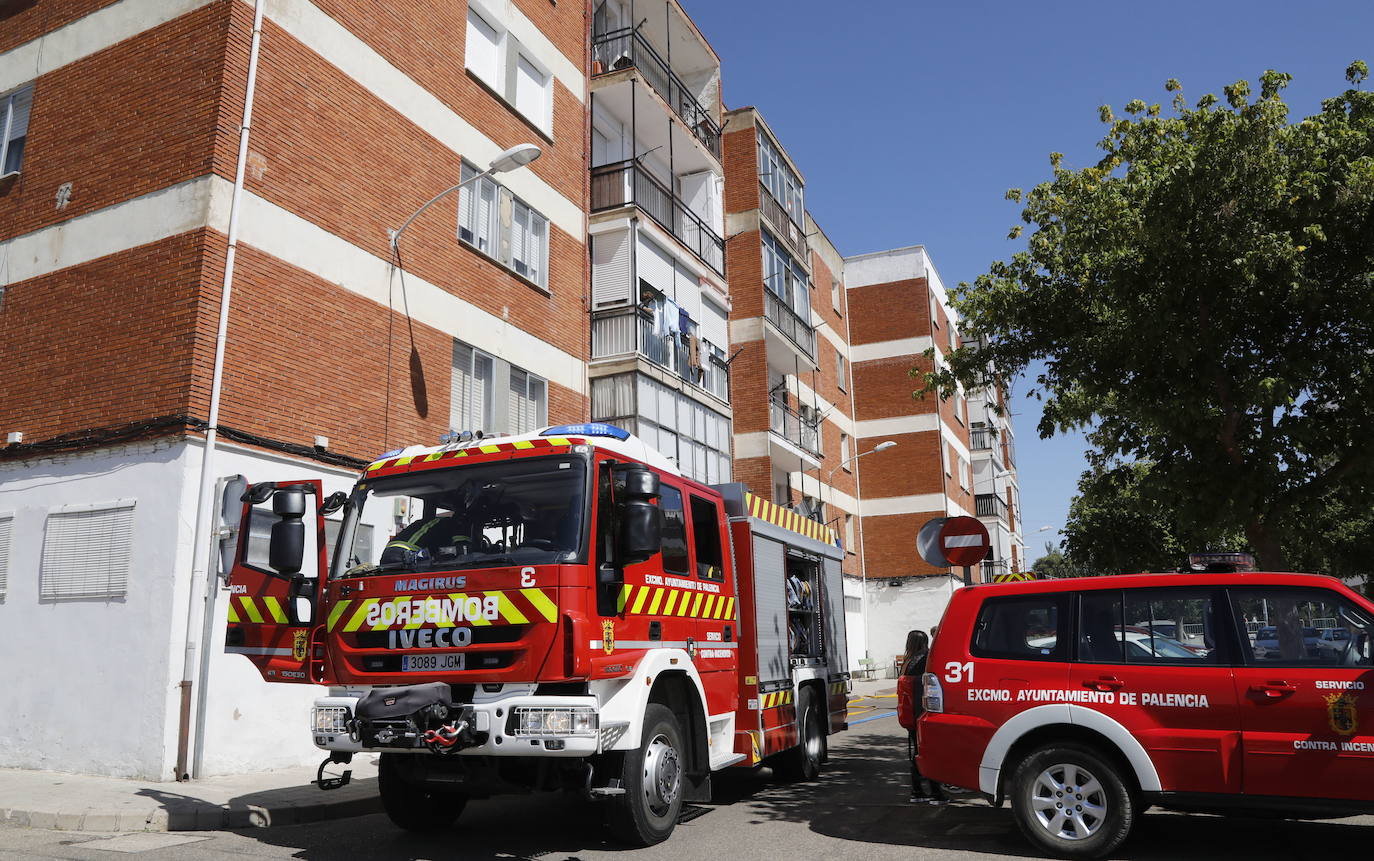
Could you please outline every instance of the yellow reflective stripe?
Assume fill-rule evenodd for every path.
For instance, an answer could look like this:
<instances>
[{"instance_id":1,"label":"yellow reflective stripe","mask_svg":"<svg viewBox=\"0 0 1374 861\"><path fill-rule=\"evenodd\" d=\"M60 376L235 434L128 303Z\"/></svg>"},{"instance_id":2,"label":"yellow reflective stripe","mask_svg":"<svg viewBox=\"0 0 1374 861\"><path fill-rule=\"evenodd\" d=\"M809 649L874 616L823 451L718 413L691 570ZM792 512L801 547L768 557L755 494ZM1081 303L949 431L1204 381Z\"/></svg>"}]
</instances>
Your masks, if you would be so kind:
<instances>
[{"instance_id":1,"label":"yellow reflective stripe","mask_svg":"<svg viewBox=\"0 0 1374 861\"><path fill-rule=\"evenodd\" d=\"M572 444L570 440L566 438L549 438L548 442L553 446L566 446Z\"/></svg>"},{"instance_id":2,"label":"yellow reflective stripe","mask_svg":"<svg viewBox=\"0 0 1374 861\"><path fill-rule=\"evenodd\" d=\"M712 609L716 600L717 596L713 594L708 594L706 598L702 613L702 618L711 618Z\"/></svg>"},{"instance_id":3,"label":"yellow reflective stripe","mask_svg":"<svg viewBox=\"0 0 1374 861\"><path fill-rule=\"evenodd\" d=\"M327 631L333 631L337 622L351 602L351 599L344 599L335 604L331 609L328 617L326 627Z\"/></svg>"},{"instance_id":4,"label":"yellow reflective stripe","mask_svg":"<svg viewBox=\"0 0 1374 861\"><path fill-rule=\"evenodd\" d=\"M535 447L533 441L523 440L521 441L517 441L512 444L515 449L531 449Z\"/></svg>"},{"instance_id":5,"label":"yellow reflective stripe","mask_svg":"<svg viewBox=\"0 0 1374 861\"><path fill-rule=\"evenodd\" d=\"M262 599L273 620L279 624L288 624L288 619L284 612L280 600L274 597L268 596Z\"/></svg>"},{"instance_id":6,"label":"yellow reflective stripe","mask_svg":"<svg viewBox=\"0 0 1374 861\"><path fill-rule=\"evenodd\" d=\"M678 590L673 589L668 592L668 599L663 611L663 615L668 616L674 615L675 606L679 594Z\"/></svg>"},{"instance_id":7,"label":"yellow reflective stripe","mask_svg":"<svg viewBox=\"0 0 1374 861\"><path fill-rule=\"evenodd\" d=\"M547 622L555 622L557 615L557 609L555 603L545 595L543 591L538 588L522 589L522 593L530 602L544 617Z\"/></svg>"},{"instance_id":8,"label":"yellow reflective stripe","mask_svg":"<svg viewBox=\"0 0 1374 861\"><path fill-rule=\"evenodd\" d=\"M624 613L628 600L633 591L634 586L627 584L623 585L618 598L617 607L618 611Z\"/></svg>"},{"instance_id":9,"label":"yellow reflective stripe","mask_svg":"<svg viewBox=\"0 0 1374 861\"><path fill-rule=\"evenodd\" d=\"M725 616L726 620L733 620L735 617L735 597L728 598L728 607Z\"/></svg>"},{"instance_id":10,"label":"yellow reflective stripe","mask_svg":"<svg viewBox=\"0 0 1374 861\"><path fill-rule=\"evenodd\" d=\"M653 615L657 614L659 608L663 597L664 589L665 588L659 587L655 589L654 595L647 612L649 615Z\"/></svg>"},{"instance_id":11,"label":"yellow reflective stripe","mask_svg":"<svg viewBox=\"0 0 1374 861\"><path fill-rule=\"evenodd\" d=\"M250 596L241 596L240 599L242 603L243 607L251 622L259 624L264 623L264 618L257 608Z\"/></svg>"},{"instance_id":12,"label":"yellow reflective stripe","mask_svg":"<svg viewBox=\"0 0 1374 861\"><path fill-rule=\"evenodd\" d=\"M371 630L376 631L385 630L390 626L390 622L382 621L384 617L384 612L378 612L377 617L377 622L371 626ZM397 597L389 600L377 599L380 606L382 608L389 604L395 608L400 601L405 599ZM395 620L394 612L391 622Z\"/></svg>"},{"instance_id":13,"label":"yellow reflective stripe","mask_svg":"<svg viewBox=\"0 0 1374 861\"><path fill-rule=\"evenodd\" d=\"M377 603L379 599L369 598L359 602L357 609L347 623L342 629L346 632L353 632L358 630L362 624L367 614L369 607Z\"/></svg>"},{"instance_id":14,"label":"yellow reflective stripe","mask_svg":"<svg viewBox=\"0 0 1374 861\"><path fill-rule=\"evenodd\" d=\"M495 453L501 451L501 446L493 444L491 445L483 445L478 447L478 450L482 453L486 454Z\"/></svg>"},{"instance_id":15,"label":"yellow reflective stripe","mask_svg":"<svg viewBox=\"0 0 1374 861\"><path fill-rule=\"evenodd\" d=\"M230 623L239 623L240 619L234 607L234 603L232 597L228 604L227 621Z\"/></svg>"},{"instance_id":16,"label":"yellow reflective stripe","mask_svg":"<svg viewBox=\"0 0 1374 861\"><path fill-rule=\"evenodd\" d=\"M651 587L645 586L639 586L631 613L636 614L640 613L647 597L651 591Z\"/></svg>"},{"instance_id":17,"label":"yellow reflective stripe","mask_svg":"<svg viewBox=\"0 0 1374 861\"><path fill-rule=\"evenodd\" d=\"M699 617L704 593L698 592L695 596L690 613L692 617Z\"/></svg>"},{"instance_id":18,"label":"yellow reflective stripe","mask_svg":"<svg viewBox=\"0 0 1374 861\"><path fill-rule=\"evenodd\" d=\"M683 592L681 596L681 600L678 606L677 616L685 616L688 614L689 606L694 596L694 593Z\"/></svg>"},{"instance_id":19,"label":"yellow reflective stripe","mask_svg":"<svg viewBox=\"0 0 1374 861\"><path fill-rule=\"evenodd\" d=\"M395 462L396 466L408 465L414 458L414 456L407 456L398 458Z\"/></svg>"},{"instance_id":20,"label":"yellow reflective stripe","mask_svg":"<svg viewBox=\"0 0 1374 861\"><path fill-rule=\"evenodd\" d=\"M491 625L490 620L486 619L483 612L482 600L479 596L475 595L470 596L464 593L459 593L458 596L461 606L460 612L464 617L466 623L475 627L483 627ZM466 604L469 598L474 598L479 601L478 612L471 617L467 617L467 609Z\"/></svg>"},{"instance_id":21,"label":"yellow reflective stripe","mask_svg":"<svg viewBox=\"0 0 1374 861\"><path fill-rule=\"evenodd\" d=\"M488 597L493 596L497 597L500 616L510 624L525 624L529 621L503 592L496 591L483 593Z\"/></svg>"}]
</instances>

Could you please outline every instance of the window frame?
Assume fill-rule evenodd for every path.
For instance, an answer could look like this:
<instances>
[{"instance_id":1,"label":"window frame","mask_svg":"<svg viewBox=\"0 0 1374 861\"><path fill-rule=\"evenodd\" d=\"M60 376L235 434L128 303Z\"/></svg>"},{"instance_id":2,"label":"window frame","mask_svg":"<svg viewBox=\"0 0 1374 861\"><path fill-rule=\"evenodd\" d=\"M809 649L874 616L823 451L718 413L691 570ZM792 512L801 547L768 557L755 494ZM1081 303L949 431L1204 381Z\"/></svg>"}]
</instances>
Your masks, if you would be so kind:
<instances>
[{"instance_id":1,"label":"window frame","mask_svg":"<svg viewBox=\"0 0 1374 861\"><path fill-rule=\"evenodd\" d=\"M660 551L660 564L665 575L673 575L685 578L692 576L694 567L692 555L694 551L692 530L689 523L688 504L688 493L684 488L670 482L661 482L660 487L659 506L664 518L663 542ZM669 526L669 509L664 505L666 492L676 493L680 505L675 510L681 515L682 533L682 558L685 566L684 570L670 569L668 564L667 541Z\"/></svg>"},{"instance_id":2,"label":"window frame","mask_svg":"<svg viewBox=\"0 0 1374 861\"><path fill-rule=\"evenodd\" d=\"M1232 629L1232 638L1238 653L1232 665L1252 669L1302 669L1320 671L1340 670L1369 672L1374 671L1374 642L1370 643L1371 663L1366 665L1347 666L1342 664L1328 664L1309 661L1258 661L1254 655L1243 619L1239 614L1239 608L1233 594L1244 591L1271 592L1325 593L1334 602L1348 605L1358 612L1370 617L1374 624L1374 615L1365 608L1353 602L1336 590L1323 587L1294 584L1264 585L1232 584L1225 589L1225 598L1229 611L1225 614ZM1370 636L1374 640L1374 631Z\"/></svg>"},{"instance_id":3,"label":"window frame","mask_svg":"<svg viewBox=\"0 0 1374 861\"><path fill-rule=\"evenodd\" d=\"M1188 668L1213 668L1237 666L1235 631L1230 612L1216 610L1219 603L1229 608L1230 600L1225 588L1214 586L1161 586L1080 590L1074 592L1073 611L1073 644L1071 661L1075 663L1143 668L1173 667ZM1080 656L1082 629L1082 600L1084 596L1114 593L1120 598L1122 628L1130 627L1131 623L1125 622L1128 594L1156 595L1170 592L1181 592L1192 596L1205 595L1211 599L1217 628L1215 632L1216 646L1212 658L1200 656L1197 660L1163 658L1146 661L1132 660L1123 642L1121 660L1086 660Z\"/></svg>"},{"instance_id":4,"label":"window frame","mask_svg":"<svg viewBox=\"0 0 1374 861\"><path fill-rule=\"evenodd\" d=\"M27 149L27 138L32 113L34 90L34 82L28 82L0 94L0 179L18 175L22 170L23 162ZM24 95L28 95L28 109L23 122L23 134L14 135L15 102ZM5 169L10 157L10 146L17 140L24 142L19 145L18 163L11 169Z\"/></svg>"},{"instance_id":5,"label":"window frame","mask_svg":"<svg viewBox=\"0 0 1374 861\"><path fill-rule=\"evenodd\" d=\"M552 224L548 216L511 191L508 187L488 176L483 176L474 183L459 189L458 214L455 235L459 243L495 262L520 279L551 295L549 266ZM526 244L525 239L532 236L539 241L535 272L520 272L517 263L528 268L528 255L522 254L523 260L516 261L517 214L523 209L526 223L521 229L522 247ZM466 181L483 173L464 158L461 163L460 181ZM509 226L502 224L500 215L504 198L510 198L511 214ZM485 208L487 236L481 235L479 214ZM536 234L533 230L536 218L542 229ZM471 240L462 236L466 229L471 235ZM490 200L485 199L488 188L492 191ZM484 239L490 248L483 248L480 244Z\"/></svg>"},{"instance_id":6,"label":"window frame","mask_svg":"<svg viewBox=\"0 0 1374 861\"><path fill-rule=\"evenodd\" d=\"M723 583L725 578L725 548L721 538L721 516L715 502L694 492L688 491L686 506L689 522L690 541L692 549L692 559L693 575L699 580L716 583ZM717 576L709 576L703 573L702 568L700 539L708 534L714 545L715 556L720 560L715 568ZM710 509L715 529L699 530L696 508L698 504Z\"/></svg>"},{"instance_id":7,"label":"window frame","mask_svg":"<svg viewBox=\"0 0 1374 861\"><path fill-rule=\"evenodd\" d=\"M1076 633L1072 615L1075 602L1071 600L1073 593L1062 592L1038 592L985 598L979 607L972 626L968 643L968 654L975 658L986 660L1024 661L1038 663L1068 663L1072 652L1068 645ZM1023 603L1037 600L1056 605L1056 645L1051 654L1012 654L983 649L978 643L984 617L990 607L1019 602Z\"/></svg>"}]
</instances>

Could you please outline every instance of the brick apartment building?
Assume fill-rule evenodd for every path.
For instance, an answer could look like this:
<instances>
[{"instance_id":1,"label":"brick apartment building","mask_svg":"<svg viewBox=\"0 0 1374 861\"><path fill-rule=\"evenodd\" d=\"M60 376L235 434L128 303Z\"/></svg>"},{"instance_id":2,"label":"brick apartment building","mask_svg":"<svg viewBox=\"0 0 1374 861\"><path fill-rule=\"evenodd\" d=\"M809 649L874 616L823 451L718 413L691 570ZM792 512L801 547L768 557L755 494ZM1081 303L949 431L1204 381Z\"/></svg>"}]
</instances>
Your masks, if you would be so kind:
<instances>
[{"instance_id":1,"label":"brick apartment building","mask_svg":"<svg viewBox=\"0 0 1374 861\"><path fill-rule=\"evenodd\" d=\"M0 450L0 676L10 704L10 729L0 739L0 765L170 779L177 752L183 653L200 638L191 575L198 488L254 20L254 3L240 0L33 0L0 5L0 129L7 130L0 193L0 433L19 441ZM587 417L587 8L548 0L416 0L401 6L358 0L273 0L263 22L233 281L215 473L259 480L325 476L327 492L350 486L359 463L401 443L434 442L452 426L514 431ZM282 719L303 730L313 687L264 685L244 658L224 653L221 595L198 694L198 773L210 774L314 761L305 732L282 732ZM401 237L405 289L390 264L389 233L420 205L511 146L529 141L543 150L532 165L473 184L430 210ZM53 731L97 706L101 725L78 745L58 744Z\"/></svg>"},{"instance_id":2,"label":"brick apartment building","mask_svg":"<svg viewBox=\"0 0 1374 861\"><path fill-rule=\"evenodd\" d=\"M1011 431L977 396L941 404L912 400L908 370L957 342L943 286L921 247L844 258L804 207L804 174L755 108L725 111L720 59L676 0L419 0L400 6L357 0L273 0L265 5L242 193L233 205L253 34L254 0L30 0L0 7L0 435L0 600L0 675L15 717L0 739L0 766L170 779L177 765L184 655L194 665L190 770L202 776L316 761L305 732L282 732L283 715L303 728L315 687L265 685L246 659L224 653L225 592L192 559L231 220L238 227L213 476L275 481L323 476L326 492L348 488L362 462L401 444L436 441L450 428L510 432L592 417L625 425L703 482L733 481L831 524L844 542L851 664L900 652L906 629L933 624L953 581L916 561L914 534L926 517L977 512L999 538L993 564L1022 564ZM543 154L527 167L476 181L435 204L402 235L398 270L388 235L429 198L484 169L499 151L532 142ZM50 729L102 704L101 732L78 746L58 743ZM378 548L397 525L380 512L369 533Z\"/></svg>"}]
</instances>

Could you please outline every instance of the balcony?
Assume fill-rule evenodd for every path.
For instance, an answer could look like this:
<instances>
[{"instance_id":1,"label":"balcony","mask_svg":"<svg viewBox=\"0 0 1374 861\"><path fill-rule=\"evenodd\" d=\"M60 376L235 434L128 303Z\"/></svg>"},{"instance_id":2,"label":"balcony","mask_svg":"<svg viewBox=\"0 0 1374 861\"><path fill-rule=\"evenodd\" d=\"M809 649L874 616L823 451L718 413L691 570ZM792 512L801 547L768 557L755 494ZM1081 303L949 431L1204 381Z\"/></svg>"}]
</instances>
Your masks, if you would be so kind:
<instances>
[{"instance_id":1,"label":"balcony","mask_svg":"<svg viewBox=\"0 0 1374 861\"><path fill-rule=\"evenodd\" d=\"M970 448L973 450L995 450L998 438L992 429L988 428L973 428L970 433L971 443Z\"/></svg>"},{"instance_id":2,"label":"balcony","mask_svg":"<svg viewBox=\"0 0 1374 861\"><path fill-rule=\"evenodd\" d=\"M700 259L719 274L724 275L724 241L697 214L693 212L658 179L635 160L628 160L591 168L591 212L598 212L632 204L643 211L662 227L671 233Z\"/></svg>"},{"instance_id":3,"label":"balcony","mask_svg":"<svg viewBox=\"0 0 1374 861\"><path fill-rule=\"evenodd\" d=\"M1010 573L1009 563L1005 560L986 560L981 563L981 575L983 583L995 582L995 578L999 575L1006 575Z\"/></svg>"},{"instance_id":4,"label":"balcony","mask_svg":"<svg viewBox=\"0 0 1374 861\"><path fill-rule=\"evenodd\" d=\"M1006 523L1009 519L1008 507L1006 501L996 494L976 494L975 499L976 513L977 517L995 517Z\"/></svg>"},{"instance_id":5,"label":"balcony","mask_svg":"<svg viewBox=\"0 0 1374 861\"><path fill-rule=\"evenodd\" d=\"M810 260L805 230L795 223L783 207L764 184L760 182L759 195L761 211L764 217L808 270L810 269Z\"/></svg>"},{"instance_id":6,"label":"balcony","mask_svg":"<svg viewBox=\"0 0 1374 861\"><path fill-rule=\"evenodd\" d=\"M815 361L815 331L813 327L779 299L770 290L764 289L765 318L814 364Z\"/></svg>"},{"instance_id":7,"label":"balcony","mask_svg":"<svg viewBox=\"0 0 1374 861\"><path fill-rule=\"evenodd\" d=\"M630 28L622 28L595 37L592 46L594 74L605 74L633 67L682 120L695 137L718 161L721 157L721 131L709 112L702 106L684 83L640 33ZM598 63L601 71L595 72Z\"/></svg>"},{"instance_id":8,"label":"balcony","mask_svg":"<svg viewBox=\"0 0 1374 861\"><path fill-rule=\"evenodd\" d=\"M819 430L817 426L806 421L797 413L782 404L771 402L770 407L770 430L785 440L817 458L821 457Z\"/></svg>"},{"instance_id":9,"label":"balcony","mask_svg":"<svg viewBox=\"0 0 1374 861\"><path fill-rule=\"evenodd\" d=\"M637 355L673 373L680 378L707 391L725 403L729 402L728 371L722 358L706 354L705 344L699 348L699 367L693 367L690 346L677 334L655 335L652 315L644 309L635 307L594 315L592 319L591 356L593 360L623 358Z\"/></svg>"}]
</instances>

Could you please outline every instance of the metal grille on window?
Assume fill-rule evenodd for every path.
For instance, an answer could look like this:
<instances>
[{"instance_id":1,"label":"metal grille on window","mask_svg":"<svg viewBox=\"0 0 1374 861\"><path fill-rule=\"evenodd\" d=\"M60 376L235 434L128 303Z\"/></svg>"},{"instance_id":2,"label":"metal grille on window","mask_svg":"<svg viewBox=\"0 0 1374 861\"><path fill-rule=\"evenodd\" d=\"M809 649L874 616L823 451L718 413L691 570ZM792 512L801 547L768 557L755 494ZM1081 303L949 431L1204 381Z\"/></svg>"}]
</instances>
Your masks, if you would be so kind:
<instances>
[{"instance_id":1,"label":"metal grille on window","mask_svg":"<svg viewBox=\"0 0 1374 861\"><path fill-rule=\"evenodd\" d=\"M56 510L48 514L40 570L40 600L79 598L121 597L127 593L135 500L123 500L113 503Z\"/></svg>"},{"instance_id":2,"label":"metal grille on window","mask_svg":"<svg viewBox=\"0 0 1374 861\"><path fill-rule=\"evenodd\" d=\"M0 597L7 595L7 579L10 554L11 540L13 519L12 515L0 516Z\"/></svg>"}]
</instances>

